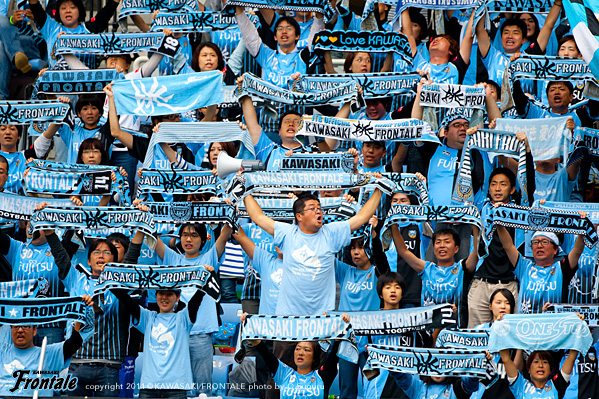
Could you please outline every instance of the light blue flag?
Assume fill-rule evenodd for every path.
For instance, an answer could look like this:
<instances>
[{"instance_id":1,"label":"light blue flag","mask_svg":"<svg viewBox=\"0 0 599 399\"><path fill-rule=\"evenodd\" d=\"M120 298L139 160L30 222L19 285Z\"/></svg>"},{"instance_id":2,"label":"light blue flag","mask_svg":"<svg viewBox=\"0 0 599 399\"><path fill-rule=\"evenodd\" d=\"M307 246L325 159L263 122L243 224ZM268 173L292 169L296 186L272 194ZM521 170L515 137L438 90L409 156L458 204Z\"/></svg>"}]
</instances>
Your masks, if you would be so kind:
<instances>
[{"instance_id":1,"label":"light blue flag","mask_svg":"<svg viewBox=\"0 0 599 399\"><path fill-rule=\"evenodd\" d=\"M570 130L566 128L566 123L569 117L566 116L557 118L523 119L511 119L501 118L497 119L496 129L514 133L521 132L526 133L533 158L536 161L564 157L562 158L567 159L571 141L572 141L572 134Z\"/></svg>"},{"instance_id":2,"label":"light blue flag","mask_svg":"<svg viewBox=\"0 0 599 399\"><path fill-rule=\"evenodd\" d=\"M492 353L498 352L503 349L521 349L533 351L539 350L574 349L585 355L593 342L591 333L587 324L575 314L546 314L506 314L502 320L494 322L491 327L488 345L488 351Z\"/></svg>"},{"instance_id":3,"label":"light blue flag","mask_svg":"<svg viewBox=\"0 0 599 399\"><path fill-rule=\"evenodd\" d=\"M595 78L599 80L599 2L595 0L563 0L563 6L578 47L584 59L588 64Z\"/></svg>"},{"instance_id":4,"label":"light blue flag","mask_svg":"<svg viewBox=\"0 0 599 399\"><path fill-rule=\"evenodd\" d=\"M114 98L117 110L119 114L146 116L176 114L224 102L222 75L219 71L210 71L188 74L115 81L113 85Z\"/></svg>"}]
</instances>

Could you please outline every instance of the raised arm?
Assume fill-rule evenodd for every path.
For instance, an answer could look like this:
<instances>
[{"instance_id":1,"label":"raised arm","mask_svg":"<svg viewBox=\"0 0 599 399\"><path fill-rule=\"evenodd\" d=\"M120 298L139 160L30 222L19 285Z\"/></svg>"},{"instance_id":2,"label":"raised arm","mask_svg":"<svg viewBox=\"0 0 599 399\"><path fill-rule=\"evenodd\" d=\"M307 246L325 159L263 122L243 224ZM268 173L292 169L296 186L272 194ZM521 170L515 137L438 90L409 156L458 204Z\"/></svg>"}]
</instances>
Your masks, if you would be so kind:
<instances>
[{"instance_id":1,"label":"raised arm","mask_svg":"<svg viewBox=\"0 0 599 399\"><path fill-rule=\"evenodd\" d=\"M518 370L515 364L511 358L510 355L510 350L508 349L502 349L504 350L500 350L500 353L501 359L504 364L507 376L510 378L514 379L514 378L518 377Z\"/></svg>"},{"instance_id":2,"label":"raised arm","mask_svg":"<svg viewBox=\"0 0 599 399\"><path fill-rule=\"evenodd\" d=\"M270 235L274 237L274 231L275 221L269 217L265 215L257 202L252 195L247 195L244 199L244 203L248 214L252 221Z\"/></svg>"},{"instance_id":3,"label":"raised arm","mask_svg":"<svg viewBox=\"0 0 599 399\"><path fill-rule=\"evenodd\" d=\"M466 64L470 63L471 54L473 42L473 28L474 10L471 14L469 21L466 28L464 37L460 45L460 54L463 60Z\"/></svg>"},{"instance_id":4,"label":"raised arm","mask_svg":"<svg viewBox=\"0 0 599 399\"><path fill-rule=\"evenodd\" d=\"M480 234L480 230L477 225L472 227L473 244L472 249L465 263L466 268L469 273L474 273L479 258L478 253L478 249Z\"/></svg>"},{"instance_id":5,"label":"raised arm","mask_svg":"<svg viewBox=\"0 0 599 399\"><path fill-rule=\"evenodd\" d=\"M122 130L119 123L118 116L114 100L114 94L112 88L112 83L103 88L103 90L106 95L108 99L109 105L109 119L111 135L116 139L120 141L123 145L129 149L133 149L133 135L129 133Z\"/></svg>"},{"instance_id":6,"label":"raised arm","mask_svg":"<svg viewBox=\"0 0 599 399\"><path fill-rule=\"evenodd\" d=\"M236 13L236 17L241 34L246 48L250 53L255 58L258 54L262 45L262 41L255 26L254 25L247 16L243 7L237 5L235 8Z\"/></svg>"},{"instance_id":7,"label":"raised arm","mask_svg":"<svg viewBox=\"0 0 599 399\"><path fill-rule=\"evenodd\" d=\"M352 232L360 228L369 221L369 220L374 214L379 205L382 193L377 187L374 191L367 202L363 205L359 212L348 220Z\"/></svg>"},{"instance_id":8,"label":"raised arm","mask_svg":"<svg viewBox=\"0 0 599 399\"><path fill-rule=\"evenodd\" d=\"M241 226L238 230L237 234L232 234L233 238L240 244L243 250L248 256L249 258L253 260L254 252L256 245L245 233Z\"/></svg>"},{"instance_id":9,"label":"raised arm","mask_svg":"<svg viewBox=\"0 0 599 399\"><path fill-rule=\"evenodd\" d=\"M488 34L485 28L485 16L478 21L475 30L479 49L483 58L487 57L491 44L491 42Z\"/></svg>"},{"instance_id":10,"label":"raised arm","mask_svg":"<svg viewBox=\"0 0 599 399\"><path fill-rule=\"evenodd\" d=\"M551 35L556 23L559 18L561 12L562 6L562 0L555 0L555 1L548 14L542 29L537 37L537 42L540 48L543 52L545 51Z\"/></svg>"},{"instance_id":11,"label":"raised arm","mask_svg":"<svg viewBox=\"0 0 599 399\"><path fill-rule=\"evenodd\" d=\"M574 245L572 249L568 255L568 261L570 265L571 268L574 269L578 266L579 259L584 249L584 236L579 234L575 241Z\"/></svg>"},{"instance_id":12,"label":"raised arm","mask_svg":"<svg viewBox=\"0 0 599 399\"><path fill-rule=\"evenodd\" d=\"M252 139L253 144L257 145L260 139L262 133L262 129L259 123L257 114L254 105L250 96L244 96L239 99L239 102L242 108L245 123L248 130ZM237 77L237 83L238 85L242 83L244 77Z\"/></svg>"},{"instance_id":13,"label":"raised arm","mask_svg":"<svg viewBox=\"0 0 599 399\"><path fill-rule=\"evenodd\" d=\"M497 226L497 232L506 253L512 265L515 266L517 263L520 255L513 242L513 240L506 228L503 226Z\"/></svg>"},{"instance_id":14,"label":"raised arm","mask_svg":"<svg viewBox=\"0 0 599 399\"><path fill-rule=\"evenodd\" d=\"M561 369L562 374L568 375L572 374L573 368L574 368L575 360L577 359L579 352L573 349L572 348L569 352L568 357L564 362Z\"/></svg>"},{"instance_id":15,"label":"raised arm","mask_svg":"<svg viewBox=\"0 0 599 399\"><path fill-rule=\"evenodd\" d=\"M394 242L398 255L402 257L417 273L421 273L424 269L426 262L415 255L408 249L402 236L397 225L391 225L393 241Z\"/></svg>"},{"instance_id":16,"label":"raised arm","mask_svg":"<svg viewBox=\"0 0 599 399\"><path fill-rule=\"evenodd\" d=\"M407 8L401 13L402 25L402 33L407 36L410 45L412 56L415 56L417 52L417 46L415 38L413 34L412 27L412 22L411 17L409 13L409 8Z\"/></svg>"}]
</instances>

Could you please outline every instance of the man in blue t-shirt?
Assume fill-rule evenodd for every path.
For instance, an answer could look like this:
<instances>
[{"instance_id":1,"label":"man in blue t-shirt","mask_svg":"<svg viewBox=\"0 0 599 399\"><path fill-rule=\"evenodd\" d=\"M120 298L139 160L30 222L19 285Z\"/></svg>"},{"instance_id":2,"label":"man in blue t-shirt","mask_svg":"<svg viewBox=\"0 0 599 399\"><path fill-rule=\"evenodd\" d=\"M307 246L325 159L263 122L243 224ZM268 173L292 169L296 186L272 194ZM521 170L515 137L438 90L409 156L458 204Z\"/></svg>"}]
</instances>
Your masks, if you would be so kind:
<instances>
[{"instance_id":1,"label":"man in blue t-shirt","mask_svg":"<svg viewBox=\"0 0 599 399\"><path fill-rule=\"evenodd\" d=\"M412 253L406 246L397 226L393 224L392 229L393 240L399 255L418 273L422 280L421 306L426 306L434 304L453 303L459 310L464 292L464 282L465 274L473 274L478 260L478 250L479 228L473 225L472 232L474 244L468 257L457 262L453 260L459 250L460 242L460 237L453 229L441 229L435 232L431 240L433 244L433 251L436 258L436 263L421 259Z\"/></svg>"}]
</instances>

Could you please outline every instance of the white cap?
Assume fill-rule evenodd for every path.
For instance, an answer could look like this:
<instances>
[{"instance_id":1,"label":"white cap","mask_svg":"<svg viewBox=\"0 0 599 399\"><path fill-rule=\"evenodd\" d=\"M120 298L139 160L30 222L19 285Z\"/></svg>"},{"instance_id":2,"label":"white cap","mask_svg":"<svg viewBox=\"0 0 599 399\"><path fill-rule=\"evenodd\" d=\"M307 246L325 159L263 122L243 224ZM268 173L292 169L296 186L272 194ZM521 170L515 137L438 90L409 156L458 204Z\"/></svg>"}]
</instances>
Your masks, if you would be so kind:
<instances>
[{"instance_id":1,"label":"white cap","mask_svg":"<svg viewBox=\"0 0 599 399\"><path fill-rule=\"evenodd\" d=\"M534 239L537 237L543 237L547 238L557 246L559 246L559 240L556 234L551 232L541 231L536 231L533 236L532 238Z\"/></svg>"}]
</instances>

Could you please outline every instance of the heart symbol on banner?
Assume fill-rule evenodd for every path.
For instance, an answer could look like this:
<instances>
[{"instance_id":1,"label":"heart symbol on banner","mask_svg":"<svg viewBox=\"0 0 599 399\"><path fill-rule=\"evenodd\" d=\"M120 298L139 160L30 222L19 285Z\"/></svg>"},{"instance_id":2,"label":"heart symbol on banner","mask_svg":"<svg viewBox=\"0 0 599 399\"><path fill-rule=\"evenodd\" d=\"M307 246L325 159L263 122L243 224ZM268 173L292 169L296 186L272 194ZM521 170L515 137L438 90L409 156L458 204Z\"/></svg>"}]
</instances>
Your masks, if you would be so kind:
<instances>
[{"instance_id":1,"label":"heart symbol on banner","mask_svg":"<svg viewBox=\"0 0 599 399\"><path fill-rule=\"evenodd\" d=\"M325 41L329 40L329 37L327 36L322 36L318 37L321 38L323 42L327 42Z\"/></svg>"},{"instance_id":2,"label":"heart symbol on banner","mask_svg":"<svg viewBox=\"0 0 599 399\"><path fill-rule=\"evenodd\" d=\"M339 39L336 37L332 37L328 39L333 43L337 41Z\"/></svg>"}]
</instances>

